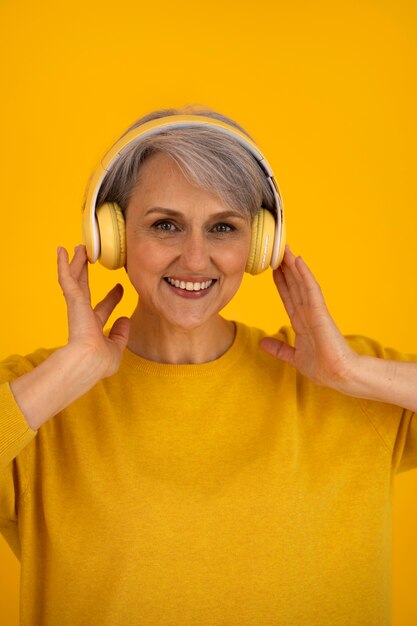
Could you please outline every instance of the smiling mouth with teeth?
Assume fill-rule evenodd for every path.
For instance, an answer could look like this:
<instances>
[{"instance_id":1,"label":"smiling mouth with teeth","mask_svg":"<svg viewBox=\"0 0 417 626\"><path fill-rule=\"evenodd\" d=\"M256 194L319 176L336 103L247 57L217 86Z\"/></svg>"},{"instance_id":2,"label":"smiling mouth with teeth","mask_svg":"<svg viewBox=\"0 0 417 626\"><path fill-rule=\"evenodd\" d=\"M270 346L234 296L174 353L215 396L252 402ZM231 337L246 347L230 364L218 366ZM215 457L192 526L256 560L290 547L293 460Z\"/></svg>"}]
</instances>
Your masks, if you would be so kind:
<instances>
[{"instance_id":1,"label":"smiling mouth with teeth","mask_svg":"<svg viewBox=\"0 0 417 626\"><path fill-rule=\"evenodd\" d=\"M207 281L199 282L193 282L176 280L169 277L165 277L164 280L174 287L184 290L189 291L201 291L209 288L209 287L216 281L212 279Z\"/></svg>"}]
</instances>

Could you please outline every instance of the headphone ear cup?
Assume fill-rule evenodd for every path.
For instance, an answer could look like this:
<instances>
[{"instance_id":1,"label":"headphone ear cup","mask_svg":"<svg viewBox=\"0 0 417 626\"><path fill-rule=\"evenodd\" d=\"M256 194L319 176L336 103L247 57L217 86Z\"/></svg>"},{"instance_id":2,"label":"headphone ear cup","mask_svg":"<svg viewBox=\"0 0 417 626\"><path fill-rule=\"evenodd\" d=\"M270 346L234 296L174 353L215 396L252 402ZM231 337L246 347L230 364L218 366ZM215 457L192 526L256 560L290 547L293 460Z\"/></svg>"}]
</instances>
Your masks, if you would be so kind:
<instances>
[{"instance_id":1,"label":"headphone ear cup","mask_svg":"<svg viewBox=\"0 0 417 626\"><path fill-rule=\"evenodd\" d=\"M284 219L282 219L281 228L281 234L279 243L279 247L277 263L276 267L279 267L281 264L284 256L286 243L286 223ZM276 269L275 267L272 269Z\"/></svg>"},{"instance_id":2,"label":"headphone ear cup","mask_svg":"<svg viewBox=\"0 0 417 626\"><path fill-rule=\"evenodd\" d=\"M261 208L255 216L252 222L252 230L250 250L246 265L245 271L253 275L257 275L267 269L270 264L274 244L275 232L275 219L271 212L266 209Z\"/></svg>"},{"instance_id":3,"label":"headphone ear cup","mask_svg":"<svg viewBox=\"0 0 417 626\"><path fill-rule=\"evenodd\" d=\"M105 203L96 209L96 215L98 224L100 240L100 251L99 262L105 267L109 269L117 269L123 267L126 262L126 232L124 215L120 207L115 203Z\"/></svg>"}]
</instances>

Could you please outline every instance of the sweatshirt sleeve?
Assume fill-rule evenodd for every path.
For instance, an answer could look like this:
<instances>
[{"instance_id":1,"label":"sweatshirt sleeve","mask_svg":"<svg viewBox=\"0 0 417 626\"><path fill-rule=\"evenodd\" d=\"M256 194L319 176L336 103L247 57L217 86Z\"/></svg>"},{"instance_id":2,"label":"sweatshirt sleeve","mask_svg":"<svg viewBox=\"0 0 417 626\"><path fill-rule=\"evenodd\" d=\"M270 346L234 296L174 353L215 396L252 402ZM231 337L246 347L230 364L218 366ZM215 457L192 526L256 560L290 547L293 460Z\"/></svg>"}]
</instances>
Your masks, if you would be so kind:
<instances>
[{"instance_id":1,"label":"sweatshirt sleeve","mask_svg":"<svg viewBox=\"0 0 417 626\"><path fill-rule=\"evenodd\" d=\"M14 398L8 382L0 385L0 467L3 468L18 455L21 450L35 437L36 431L32 430L26 421L19 408Z\"/></svg>"},{"instance_id":2,"label":"sweatshirt sleeve","mask_svg":"<svg viewBox=\"0 0 417 626\"><path fill-rule=\"evenodd\" d=\"M364 399L357 399L363 412L384 443L391 455L393 472L396 473L417 468L417 414L396 405ZM351 347L359 354L363 354L383 359L410 362L417 362L417 354L404 353L389 347L385 347L380 343L370 338L358 335L349 335L344 337ZM295 338L294 331L289 327L283 327L276 336L290 345L294 345Z\"/></svg>"},{"instance_id":3,"label":"sweatshirt sleeve","mask_svg":"<svg viewBox=\"0 0 417 626\"><path fill-rule=\"evenodd\" d=\"M394 472L398 473L404 471L417 468L417 415L411 411L398 406L374 401L360 400L363 409L366 414L392 454L392 465ZM417 362L417 355L404 353L391 348L386 348L372 339L358 336L351 336L346 338L352 347L360 354L365 354L379 358L400 361Z\"/></svg>"},{"instance_id":4,"label":"sweatshirt sleeve","mask_svg":"<svg viewBox=\"0 0 417 626\"><path fill-rule=\"evenodd\" d=\"M10 387L10 382L16 378L30 371L48 357L51 351L45 350L40 350L26 357L13 355L0 363L0 531L19 559L20 545L17 518L20 500L25 494L28 478L26 469L25 452L38 433L31 429L20 410Z\"/></svg>"},{"instance_id":5,"label":"sweatshirt sleeve","mask_svg":"<svg viewBox=\"0 0 417 626\"><path fill-rule=\"evenodd\" d=\"M19 498L23 495L26 485L26 473L23 469L24 464L18 464L19 455L37 434L28 425L15 401L8 382L0 384L0 531L18 558L20 553L19 535L17 525L17 517Z\"/></svg>"},{"instance_id":6,"label":"sweatshirt sleeve","mask_svg":"<svg viewBox=\"0 0 417 626\"><path fill-rule=\"evenodd\" d=\"M17 404L10 387L10 382L30 371L44 360L50 355L51 350L47 350L41 349L26 357L13 355L0 363L0 470L8 465L36 435L36 431L32 430L26 421Z\"/></svg>"}]
</instances>

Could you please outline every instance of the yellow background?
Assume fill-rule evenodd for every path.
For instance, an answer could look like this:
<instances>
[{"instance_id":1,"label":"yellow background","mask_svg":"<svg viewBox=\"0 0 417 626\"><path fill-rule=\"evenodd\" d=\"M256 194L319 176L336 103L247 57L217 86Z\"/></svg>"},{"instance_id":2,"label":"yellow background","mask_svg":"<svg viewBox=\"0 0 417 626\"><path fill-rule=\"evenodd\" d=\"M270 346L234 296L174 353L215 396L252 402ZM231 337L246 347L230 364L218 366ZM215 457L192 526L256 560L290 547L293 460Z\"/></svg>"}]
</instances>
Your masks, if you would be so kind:
<instances>
[{"instance_id":1,"label":"yellow background","mask_svg":"<svg viewBox=\"0 0 417 626\"><path fill-rule=\"evenodd\" d=\"M417 10L415 0L279 0L186 2L127 0L74 0L70 2L0 0L1 35L0 44L2 98L1 133L2 223L0 252L1 282L1 355L62 343L66 337L65 310L56 280L55 251L57 244L71 247L80 240L80 208L85 182L102 153L127 125L149 110L163 106L203 102L239 120L255 138L273 166L283 194L292 249L304 256L320 281L330 308L344 333L364 333L396 348L417 353L416 308L416 182ZM394 626L417 625L417 475L415 471L397 478L394 515ZM287 320L268 275L247 278L226 314L273 331ZM18 566L3 540L0 546L0 620L6 626L17 625ZM116 279L124 281L123 270L113 274L96 266L91 271L94 299L100 298ZM134 294L129 290L120 309L128 314L134 304Z\"/></svg>"}]
</instances>

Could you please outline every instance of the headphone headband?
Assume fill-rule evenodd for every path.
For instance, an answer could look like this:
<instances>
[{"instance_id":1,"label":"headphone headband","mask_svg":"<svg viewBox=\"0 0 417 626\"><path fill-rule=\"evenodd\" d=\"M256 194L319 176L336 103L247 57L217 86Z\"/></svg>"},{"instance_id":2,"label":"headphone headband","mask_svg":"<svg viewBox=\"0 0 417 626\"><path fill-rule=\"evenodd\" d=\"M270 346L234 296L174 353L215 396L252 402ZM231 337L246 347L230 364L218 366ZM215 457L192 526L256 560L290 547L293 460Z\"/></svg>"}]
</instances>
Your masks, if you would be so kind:
<instances>
[{"instance_id":1,"label":"headphone headband","mask_svg":"<svg viewBox=\"0 0 417 626\"><path fill-rule=\"evenodd\" d=\"M181 128L210 126L237 140L257 161L263 171L272 190L275 204L274 208L276 224L275 241L272 253L271 264L273 268L277 267L279 262L279 243L281 239L283 224L283 209L279 189L270 166L267 160L253 141L236 127L214 118L197 115L171 115L149 121L134 128L123 135L108 151L91 177L88 185L83 217L83 239L86 244L88 260L93 263L100 257L100 238L96 214L96 202L101 185L106 175L114 166L121 155L130 147L150 136L159 134L166 131Z\"/></svg>"}]
</instances>

